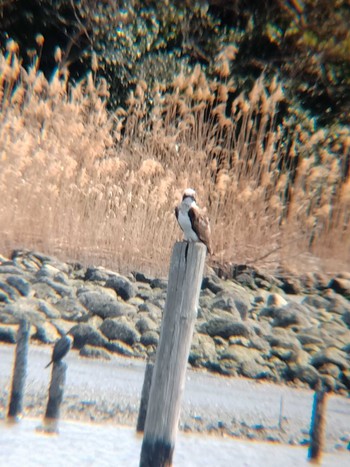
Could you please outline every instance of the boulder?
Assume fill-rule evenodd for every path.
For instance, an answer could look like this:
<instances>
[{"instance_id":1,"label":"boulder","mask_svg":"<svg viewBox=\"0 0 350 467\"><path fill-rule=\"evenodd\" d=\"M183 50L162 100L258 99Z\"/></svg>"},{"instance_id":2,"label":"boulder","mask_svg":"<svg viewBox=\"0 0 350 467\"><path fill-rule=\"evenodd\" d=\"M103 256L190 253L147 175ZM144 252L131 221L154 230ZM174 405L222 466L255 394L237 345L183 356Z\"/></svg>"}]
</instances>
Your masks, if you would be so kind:
<instances>
[{"instance_id":1,"label":"boulder","mask_svg":"<svg viewBox=\"0 0 350 467\"><path fill-rule=\"evenodd\" d=\"M103 319L116 317L124 315L123 314L122 308L119 302L108 294L100 291L90 290L92 291L86 291L79 293L78 298L82 305L93 314L95 314L103 318Z\"/></svg>"},{"instance_id":2,"label":"boulder","mask_svg":"<svg viewBox=\"0 0 350 467\"><path fill-rule=\"evenodd\" d=\"M23 296L27 296L29 295L31 290L31 286L29 282L24 278L20 276L16 275L12 275L7 277L6 281L9 285L13 287Z\"/></svg>"},{"instance_id":3,"label":"boulder","mask_svg":"<svg viewBox=\"0 0 350 467\"><path fill-rule=\"evenodd\" d=\"M349 368L350 362L346 357L346 353L341 351L333 347L321 350L314 355L313 356L311 362L312 365L317 368L330 363L335 365L339 367L340 369L345 370Z\"/></svg>"},{"instance_id":4,"label":"boulder","mask_svg":"<svg viewBox=\"0 0 350 467\"><path fill-rule=\"evenodd\" d=\"M80 356L89 358L98 359L110 360L112 358L111 357L110 353L106 350L102 348L93 346L91 345L85 345L80 349L79 354Z\"/></svg>"},{"instance_id":5,"label":"boulder","mask_svg":"<svg viewBox=\"0 0 350 467\"><path fill-rule=\"evenodd\" d=\"M248 338L253 332L250 327L246 324L242 322L238 322L231 319L218 317L211 319L208 323L204 323L201 327L200 331L205 332L212 337L217 336L227 339L231 336L243 336Z\"/></svg>"},{"instance_id":6,"label":"boulder","mask_svg":"<svg viewBox=\"0 0 350 467\"><path fill-rule=\"evenodd\" d=\"M110 340L118 340L123 342L131 346L140 340L140 336L138 332L134 328L131 324L126 321L122 321L117 319L106 318L100 327L101 332Z\"/></svg>"},{"instance_id":7,"label":"boulder","mask_svg":"<svg viewBox=\"0 0 350 467\"><path fill-rule=\"evenodd\" d=\"M121 276L115 276L117 275L110 277L106 282L105 287L113 289L117 294L119 296L124 300L127 301L133 297L134 297L136 293L135 288L131 282L127 279Z\"/></svg>"},{"instance_id":8,"label":"boulder","mask_svg":"<svg viewBox=\"0 0 350 467\"><path fill-rule=\"evenodd\" d=\"M71 328L70 332L74 337L74 344L73 342L74 347L79 349L88 344L90 345L104 347L108 342L106 338L97 330L91 326L85 323L81 323L76 325Z\"/></svg>"}]
</instances>

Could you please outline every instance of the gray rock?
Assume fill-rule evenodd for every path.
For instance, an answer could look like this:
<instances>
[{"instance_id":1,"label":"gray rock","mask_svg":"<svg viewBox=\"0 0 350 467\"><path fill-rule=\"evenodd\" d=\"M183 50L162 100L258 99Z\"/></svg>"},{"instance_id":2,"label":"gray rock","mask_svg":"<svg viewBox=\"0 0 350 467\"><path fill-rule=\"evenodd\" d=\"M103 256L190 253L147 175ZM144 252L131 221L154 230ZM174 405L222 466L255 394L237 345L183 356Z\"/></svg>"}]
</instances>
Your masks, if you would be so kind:
<instances>
[{"instance_id":1,"label":"gray rock","mask_svg":"<svg viewBox=\"0 0 350 467\"><path fill-rule=\"evenodd\" d=\"M41 299L55 303L61 297L49 284L42 282L35 282L32 284L32 288L34 292L34 296L39 299Z\"/></svg>"},{"instance_id":2,"label":"gray rock","mask_svg":"<svg viewBox=\"0 0 350 467\"><path fill-rule=\"evenodd\" d=\"M145 283L150 284L154 278L143 273L139 272L137 272L133 273L134 276L136 281L141 283Z\"/></svg>"},{"instance_id":3,"label":"gray rock","mask_svg":"<svg viewBox=\"0 0 350 467\"><path fill-rule=\"evenodd\" d=\"M109 279L111 275L105 268L99 267L88 267L86 270L84 278L85 281L98 282L104 282L108 280Z\"/></svg>"},{"instance_id":4,"label":"gray rock","mask_svg":"<svg viewBox=\"0 0 350 467\"><path fill-rule=\"evenodd\" d=\"M111 358L111 354L110 356L109 352L102 348L93 346L91 345L85 345L80 349L79 354L80 356L89 358L98 359L110 360Z\"/></svg>"},{"instance_id":5,"label":"gray rock","mask_svg":"<svg viewBox=\"0 0 350 467\"><path fill-rule=\"evenodd\" d=\"M252 334L252 330L246 324L229 319L221 318L213 318L207 323L201 326L200 331L205 332L212 337L215 336L219 336L227 340L230 336L241 336L248 337Z\"/></svg>"},{"instance_id":6,"label":"gray rock","mask_svg":"<svg viewBox=\"0 0 350 467\"><path fill-rule=\"evenodd\" d=\"M39 311L45 314L47 318L52 319L56 319L61 317L61 315L59 311L48 302L44 300L40 299L38 299L38 307Z\"/></svg>"},{"instance_id":7,"label":"gray rock","mask_svg":"<svg viewBox=\"0 0 350 467\"><path fill-rule=\"evenodd\" d=\"M45 284L52 288L58 294L62 297L67 296L71 296L75 295L71 287L60 283L56 282L49 277L44 276L39 278L36 282L36 284ZM34 288L34 283L33 286ZM43 298L45 297L40 297Z\"/></svg>"},{"instance_id":8,"label":"gray rock","mask_svg":"<svg viewBox=\"0 0 350 467\"><path fill-rule=\"evenodd\" d=\"M305 327L309 325L307 317L309 313L304 307L296 303L290 302L285 306L281 308L277 308L274 314L274 318L271 324L274 327L279 327L286 328L284 327L294 326Z\"/></svg>"},{"instance_id":9,"label":"gray rock","mask_svg":"<svg viewBox=\"0 0 350 467\"><path fill-rule=\"evenodd\" d=\"M302 365L295 363L289 365L290 376L294 379L298 379L302 382L306 383L312 388L316 387L320 380L320 376L317 370L311 365Z\"/></svg>"},{"instance_id":10,"label":"gray rock","mask_svg":"<svg viewBox=\"0 0 350 467\"><path fill-rule=\"evenodd\" d=\"M139 333L143 334L148 331L154 331L156 330L158 326L157 325L154 321L149 318L145 317L142 317L136 322L135 327Z\"/></svg>"},{"instance_id":11,"label":"gray rock","mask_svg":"<svg viewBox=\"0 0 350 467\"><path fill-rule=\"evenodd\" d=\"M168 282L166 279L156 278L151 281L150 285L152 289L160 289L164 291L168 290L167 289Z\"/></svg>"},{"instance_id":12,"label":"gray rock","mask_svg":"<svg viewBox=\"0 0 350 467\"><path fill-rule=\"evenodd\" d=\"M107 293L96 291L88 291L79 294L78 297L82 305L93 314L95 314L103 318L103 319L121 316L123 315L122 307L118 301L112 297Z\"/></svg>"},{"instance_id":13,"label":"gray rock","mask_svg":"<svg viewBox=\"0 0 350 467\"><path fill-rule=\"evenodd\" d=\"M61 317L66 320L78 322L85 321L87 320L89 315L87 311L75 298L68 297L64 297L57 301L55 305L56 309L59 310Z\"/></svg>"},{"instance_id":14,"label":"gray rock","mask_svg":"<svg viewBox=\"0 0 350 467\"><path fill-rule=\"evenodd\" d=\"M301 303L312 307L318 309L327 309L329 305L329 301L323 297L318 295L308 295L303 299Z\"/></svg>"},{"instance_id":15,"label":"gray rock","mask_svg":"<svg viewBox=\"0 0 350 467\"><path fill-rule=\"evenodd\" d=\"M71 328L70 332L74 337L74 347L79 349L83 347L83 346L87 344L95 346L104 347L108 344L107 340L100 332L89 325L84 323L76 325Z\"/></svg>"},{"instance_id":16,"label":"gray rock","mask_svg":"<svg viewBox=\"0 0 350 467\"><path fill-rule=\"evenodd\" d=\"M117 294L119 296L124 300L127 301L131 298L135 296L136 292L134 287L131 282L127 279L121 276L113 276L107 280L105 286L114 290Z\"/></svg>"},{"instance_id":17,"label":"gray rock","mask_svg":"<svg viewBox=\"0 0 350 467\"><path fill-rule=\"evenodd\" d=\"M345 310L343 314L342 315L342 319L346 325L350 328L350 310Z\"/></svg>"},{"instance_id":18,"label":"gray rock","mask_svg":"<svg viewBox=\"0 0 350 467\"><path fill-rule=\"evenodd\" d=\"M16 276L25 274L23 270L19 267L18 267L11 262L6 263L8 264L1 263L3 264L0 264L0 274L5 274L16 275Z\"/></svg>"},{"instance_id":19,"label":"gray rock","mask_svg":"<svg viewBox=\"0 0 350 467\"><path fill-rule=\"evenodd\" d=\"M1 282L0 280L0 291L4 293L11 301L14 301L19 298L20 295L18 291L14 288L4 282Z\"/></svg>"},{"instance_id":20,"label":"gray rock","mask_svg":"<svg viewBox=\"0 0 350 467\"><path fill-rule=\"evenodd\" d=\"M123 342L118 340L113 340L115 341L108 342L105 347L111 352L117 353L126 356L134 356L134 353L132 347L127 344Z\"/></svg>"},{"instance_id":21,"label":"gray rock","mask_svg":"<svg viewBox=\"0 0 350 467\"><path fill-rule=\"evenodd\" d=\"M349 368L350 362L346 357L346 353L339 350L333 347L318 351L312 358L311 363L314 367L318 368L324 365L329 363L333 364L337 366L342 370L346 370Z\"/></svg>"},{"instance_id":22,"label":"gray rock","mask_svg":"<svg viewBox=\"0 0 350 467\"><path fill-rule=\"evenodd\" d=\"M157 346L159 341L159 336L157 332L152 330L150 330L143 333L140 340L141 344L147 347L148 346L152 345Z\"/></svg>"},{"instance_id":23,"label":"gray rock","mask_svg":"<svg viewBox=\"0 0 350 467\"><path fill-rule=\"evenodd\" d=\"M19 276L12 275L7 277L6 281L9 285L13 287L23 296L28 296L30 292L31 288L31 286L29 282L24 278L20 276Z\"/></svg>"},{"instance_id":24,"label":"gray rock","mask_svg":"<svg viewBox=\"0 0 350 467\"><path fill-rule=\"evenodd\" d=\"M203 278L201 288L204 289L208 289L215 294L219 293L219 292L224 290L223 281L219 279L216 275L210 275L212 276L207 276Z\"/></svg>"},{"instance_id":25,"label":"gray rock","mask_svg":"<svg viewBox=\"0 0 350 467\"><path fill-rule=\"evenodd\" d=\"M255 361L251 360L247 361L244 361L241 366L240 369L240 373L244 376L249 378L258 379L275 379L273 374L271 370L270 369L266 367L261 365Z\"/></svg>"},{"instance_id":26,"label":"gray rock","mask_svg":"<svg viewBox=\"0 0 350 467\"><path fill-rule=\"evenodd\" d=\"M13 327L5 326L0 326L0 342L11 343L16 343L16 332L14 328Z\"/></svg>"},{"instance_id":27,"label":"gray rock","mask_svg":"<svg viewBox=\"0 0 350 467\"><path fill-rule=\"evenodd\" d=\"M119 340L131 346L140 340L139 333L127 322L116 319L106 318L100 328L101 332L110 340Z\"/></svg>"}]
</instances>

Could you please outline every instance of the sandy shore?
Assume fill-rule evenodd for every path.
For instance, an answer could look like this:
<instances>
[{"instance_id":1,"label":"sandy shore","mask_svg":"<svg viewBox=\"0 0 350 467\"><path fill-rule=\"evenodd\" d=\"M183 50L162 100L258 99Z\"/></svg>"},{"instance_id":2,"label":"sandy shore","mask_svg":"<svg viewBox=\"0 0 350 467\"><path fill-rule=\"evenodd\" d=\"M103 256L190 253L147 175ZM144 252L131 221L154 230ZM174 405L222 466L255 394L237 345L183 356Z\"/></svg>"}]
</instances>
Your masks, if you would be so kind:
<instances>
[{"instance_id":1,"label":"sandy shore","mask_svg":"<svg viewBox=\"0 0 350 467\"><path fill-rule=\"evenodd\" d=\"M180 430L192 432L219 434L252 439L276 441L293 445L306 445L309 439L309 428L312 406L313 392L305 389L299 389L267 383L259 383L243 378L228 378L188 369L180 423ZM61 415L63 419L90 422L105 422L135 426L137 418L145 366L145 362L141 360L117 357L110 361L92 360L79 357L73 350L67 357L68 371L64 402ZM45 364L49 361L51 349L47 346L31 346L30 350L25 405L25 416L41 417L45 410L48 385L51 373L50 369L44 370ZM327 451L332 452L346 449L350 440L349 422L350 418L350 399L340 396L329 395L327 411ZM15 346L0 344L0 417L5 417L10 384Z\"/></svg>"}]
</instances>

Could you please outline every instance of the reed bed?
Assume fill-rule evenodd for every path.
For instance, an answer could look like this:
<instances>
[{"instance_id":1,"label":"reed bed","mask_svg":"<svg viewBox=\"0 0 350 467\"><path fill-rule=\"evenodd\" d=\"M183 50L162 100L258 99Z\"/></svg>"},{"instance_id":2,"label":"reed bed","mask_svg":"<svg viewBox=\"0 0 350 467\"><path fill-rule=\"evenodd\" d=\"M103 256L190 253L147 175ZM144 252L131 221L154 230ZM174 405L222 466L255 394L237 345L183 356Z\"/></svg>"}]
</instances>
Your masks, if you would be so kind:
<instances>
[{"instance_id":1,"label":"reed bed","mask_svg":"<svg viewBox=\"0 0 350 467\"><path fill-rule=\"evenodd\" d=\"M37 249L66 259L105 265L125 272L136 269L155 274L166 274L171 245L182 236L174 216L174 207L180 200L183 189L190 186L197 190L199 205L206 206L211 220L214 252L209 264L249 263L260 267L294 269L304 272L314 270L340 271L348 268L350 253L349 227L350 199L349 160L350 156L350 132L348 127L318 129L312 119L298 118L295 112L281 120L279 110L286 97L282 84L276 78L269 82L262 76L257 80L248 94L241 93L229 75L228 62L234 59L234 51L227 47L217 59L216 77L209 80L198 65L191 75L181 74L175 78L171 88L166 89L159 84L150 90L142 80L131 93L126 106L112 113L107 111L108 87L106 81L96 79L96 67L76 86L69 83L67 70L60 67L60 55L57 51L57 69L49 80L39 71L39 57L34 54L31 68L26 70L21 66L16 43L9 42L6 54L0 56L0 251L6 254L15 247Z\"/></svg>"}]
</instances>

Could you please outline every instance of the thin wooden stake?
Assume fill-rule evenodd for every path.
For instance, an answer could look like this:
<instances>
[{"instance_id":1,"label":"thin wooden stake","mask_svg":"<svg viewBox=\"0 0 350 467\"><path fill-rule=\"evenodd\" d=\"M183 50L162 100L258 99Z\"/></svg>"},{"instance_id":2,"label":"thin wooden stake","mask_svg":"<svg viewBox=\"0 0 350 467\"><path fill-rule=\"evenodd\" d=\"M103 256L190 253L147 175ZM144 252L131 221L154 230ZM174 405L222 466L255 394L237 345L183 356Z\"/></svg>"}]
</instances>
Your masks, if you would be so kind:
<instances>
[{"instance_id":1,"label":"thin wooden stake","mask_svg":"<svg viewBox=\"0 0 350 467\"><path fill-rule=\"evenodd\" d=\"M195 321L197 316L197 309L207 248L202 243L193 243L181 242L175 244L171 260L166 301L163 317L159 344L157 349L156 360L151 387L140 461L140 467L160 467L172 465L172 460L179 420L182 396L185 382L185 376Z\"/></svg>"},{"instance_id":2,"label":"thin wooden stake","mask_svg":"<svg viewBox=\"0 0 350 467\"><path fill-rule=\"evenodd\" d=\"M60 407L63 400L65 382L66 380L66 376L67 364L63 361L53 362L52 374L51 381L49 389L49 397L46 410L44 421L44 431L51 432L58 432L58 424L60 413Z\"/></svg>"},{"instance_id":3,"label":"thin wooden stake","mask_svg":"<svg viewBox=\"0 0 350 467\"><path fill-rule=\"evenodd\" d=\"M322 454L324 448L325 438L326 416L326 410L327 394L324 390L320 390L315 392L313 404L311 424L310 433L310 444L308 456L310 462L319 464L321 462Z\"/></svg>"},{"instance_id":4,"label":"thin wooden stake","mask_svg":"<svg viewBox=\"0 0 350 467\"><path fill-rule=\"evenodd\" d=\"M11 393L10 402L8 412L8 417L15 420L19 418L23 410L24 391L27 372L28 351L29 345L30 325L27 320L24 319L20 321L17 336L16 354L13 375Z\"/></svg>"},{"instance_id":5,"label":"thin wooden stake","mask_svg":"<svg viewBox=\"0 0 350 467\"><path fill-rule=\"evenodd\" d=\"M140 405L136 431L139 433L143 432L144 430L146 418L150 391L153 373L154 365L154 361L148 361L146 366L144 380L142 390Z\"/></svg>"}]
</instances>

